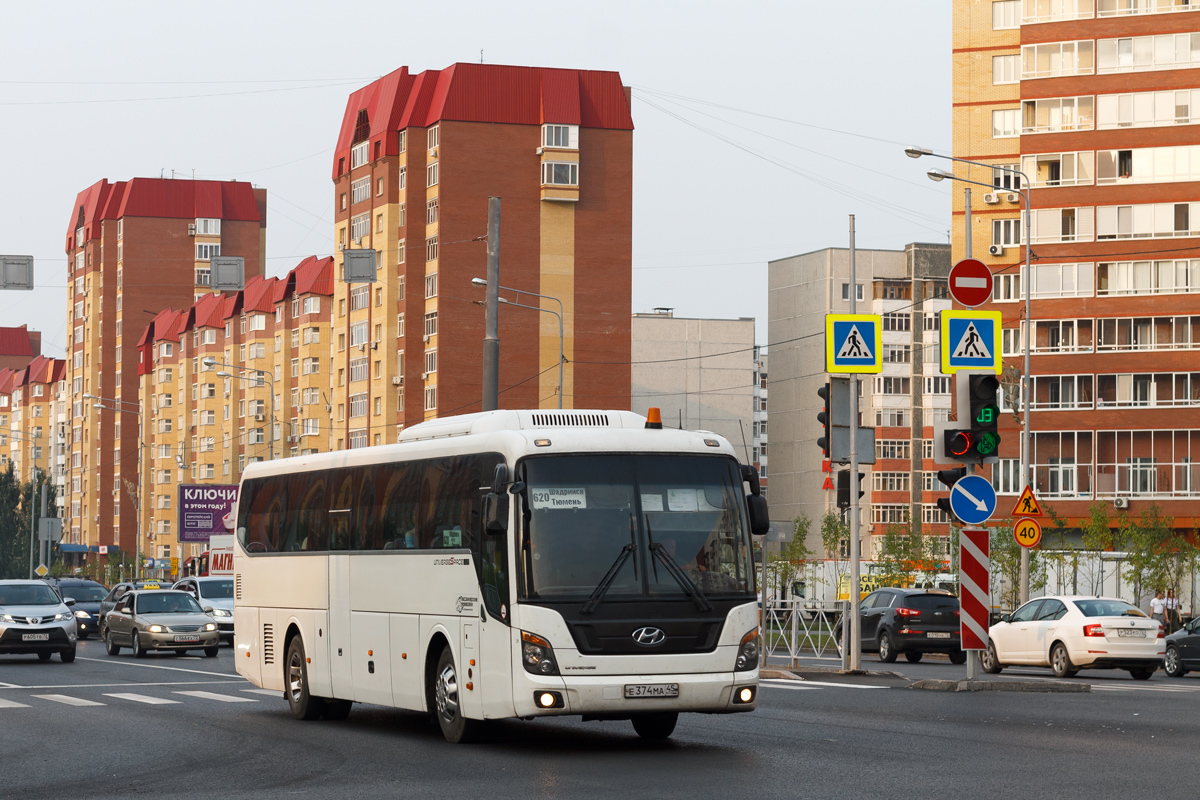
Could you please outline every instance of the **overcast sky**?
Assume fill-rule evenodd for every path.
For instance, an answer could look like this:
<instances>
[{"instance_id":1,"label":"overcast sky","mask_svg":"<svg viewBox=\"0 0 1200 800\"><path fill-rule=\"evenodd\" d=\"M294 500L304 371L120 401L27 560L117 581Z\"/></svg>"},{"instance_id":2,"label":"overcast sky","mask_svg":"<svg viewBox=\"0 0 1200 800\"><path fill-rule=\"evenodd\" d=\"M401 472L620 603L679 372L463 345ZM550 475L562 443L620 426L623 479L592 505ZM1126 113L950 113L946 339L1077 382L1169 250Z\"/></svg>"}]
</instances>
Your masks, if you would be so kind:
<instances>
[{"instance_id":1,"label":"overcast sky","mask_svg":"<svg viewBox=\"0 0 1200 800\"><path fill-rule=\"evenodd\" d=\"M0 143L5 157L0 192L0 253L34 254L38 290L0 296L0 326L26 325L43 331L43 352L61 358L66 340L66 276L63 246L76 192L99 180L165 175L250 181L268 189L267 273L280 276L307 254L331 254L332 244L331 156L348 92L403 65L415 72L481 59L493 63L618 71L634 92L634 312L668 305L681 316L758 318L757 341L767 343L766 260L846 243L847 214L856 213L859 247L899 248L911 241L946 242L950 188L925 179L928 164L903 157L904 143L948 149L950 141L950 8L944 0L906 2L616 2L556 5L539 2L222 2L203 3L100 3L50 8L41 3L6 3L0 62Z\"/></svg>"}]
</instances>

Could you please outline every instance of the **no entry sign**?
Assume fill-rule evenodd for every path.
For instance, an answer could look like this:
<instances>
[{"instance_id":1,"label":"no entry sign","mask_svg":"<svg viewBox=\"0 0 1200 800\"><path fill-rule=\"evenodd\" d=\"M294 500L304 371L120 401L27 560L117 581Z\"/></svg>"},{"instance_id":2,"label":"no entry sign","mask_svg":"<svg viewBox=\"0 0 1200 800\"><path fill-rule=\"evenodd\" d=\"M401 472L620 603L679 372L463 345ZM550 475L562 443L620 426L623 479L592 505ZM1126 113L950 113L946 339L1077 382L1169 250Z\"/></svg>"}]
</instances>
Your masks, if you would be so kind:
<instances>
[{"instance_id":1,"label":"no entry sign","mask_svg":"<svg viewBox=\"0 0 1200 800\"><path fill-rule=\"evenodd\" d=\"M955 301L964 306L973 308L987 302L992 295L993 281L991 270L981 261L974 259L964 259L955 264L950 273L948 280L950 294Z\"/></svg>"}]
</instances>

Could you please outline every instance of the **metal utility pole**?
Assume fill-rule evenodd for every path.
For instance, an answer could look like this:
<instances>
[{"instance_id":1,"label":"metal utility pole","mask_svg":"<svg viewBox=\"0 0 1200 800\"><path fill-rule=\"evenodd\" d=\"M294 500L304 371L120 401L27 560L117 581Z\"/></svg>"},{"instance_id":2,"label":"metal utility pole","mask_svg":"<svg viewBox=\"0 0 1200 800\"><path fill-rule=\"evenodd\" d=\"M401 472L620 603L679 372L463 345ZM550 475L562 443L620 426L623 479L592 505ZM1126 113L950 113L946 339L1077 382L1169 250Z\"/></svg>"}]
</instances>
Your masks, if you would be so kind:
<instances>
[{"instance_id":1,"label":"metal utility pole","mask_svg":"<svg viewBox=\"0 0 1200 800\"><path fill-rule=\"evenodd\" d=\"M34 503L36 486L37 467L35 465L31 470L30 485L31 483L30 496L30 558L29 579L32 580L35 576L35 556L36 524L35 507ZM32 448L30 454L32 462Z\"/></svg>"},{"instance_id":2,"label":"metal utility pole","mask_svg":"<svg viewBox=\"0 0 1200 800\"><path fill-rule=\"evenodd\" d=\"M858 391L858 374L851 372L850 377L850 481L851 523L849 536L851 569L849 618L843 628L849 632L849 671L856 672L861 669L860 597L860 539L859 461L857 447L859 414ZM849 215L849 250L850 314L857 314L856 252L855 247L855 216Z\"/></svg>"},{"instance_id":3,"label":"metal utility pole","mask_svg":"<svg viewBox=\"0 0 1200 800\"><path fill-rule=\"evenodd\" d=\"M1023 410L1023 426L1021 440L1021 461L1022 475L1026 485L1032 487L1030 408L1032 399L1030 353L1032 343L1031 330L1031 223L1032 211L1030 203L1029 184L1023 173L1016 173L1021 176L1025 213L1025 273L1022 280L1024 296L1022 404ZM1029 598L1029 548L1020 547L1020 601L1023 605Z\"/></svg>"},{"instance_id":4,"label":"metal utility pole","mask_svg":"<svg viewBox=\"0 0 1200 800\"><path fill-rule=\"evenodd\" d=\"M488 197L487 258L485 304L485 332L483 346L482 375L482 411L489 411L498 409L499 356L500 348L498 331L499 281L499 250L501 197Z\"/></svg>"},{"instance_id":5,"label":"metal utility pole","mask_svg":"<svg viewBox=\"0 0 1200 800\"><path fill-rule=\"evenodd\" d=\"M964 209L965 233L964 238L965 258L972 258L972 210L971 205L972 191L969 186L964 188ZM966 680L978 680L980 676L980 662L977 650L966 650ZM964 414L970 415L970 409L957 408L958 418L961 422ZM974 474L976 470L975 464L968 464L967 469L967 474ZM963 373L955 376L955 381L965 379L970 380Z\"/></svg>"}]
</instances>

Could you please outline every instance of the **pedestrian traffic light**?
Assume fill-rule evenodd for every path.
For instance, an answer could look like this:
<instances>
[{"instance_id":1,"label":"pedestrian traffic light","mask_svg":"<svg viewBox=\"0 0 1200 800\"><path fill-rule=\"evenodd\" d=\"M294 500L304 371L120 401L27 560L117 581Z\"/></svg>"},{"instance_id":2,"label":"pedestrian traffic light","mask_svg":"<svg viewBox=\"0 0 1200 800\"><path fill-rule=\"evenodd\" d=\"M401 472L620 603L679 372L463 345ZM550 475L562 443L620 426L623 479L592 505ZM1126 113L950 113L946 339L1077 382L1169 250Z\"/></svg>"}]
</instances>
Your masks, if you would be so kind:
<instances>
[{"instance_id":1,"label":"pedestrian traffic light","mask_svg":"<svg viewBox=\"0 0 1200 800\"><path fill-rule=\"evenodd\" d=\"M966 475L967 471L965 467L937 471L938 480L952 491L955 483ZM949 516L953 517L950 499L948 497L937 499L937 506ZM947 432L947 436L951 433L962 433L956 431L954 432ZM947 452L950 452L948 447Z\"/></svg>"},{"instance_id":2,"label":"pedestrian traffic light","mask_svg":"<svg viewBox=\"0 0 1200 800\"><path fill-rule=\"evenodd\" d=\"M831 385L827 383L818 389L818 394L823 400L823 411L819 412L817 416L818 421L823 424L823 435L816 440L818 445L823 450L824 458L829 459L831 454L832 434L832 417L830 404L831 392Z\"/></svg>"},{"instance_id":3,"label":"pedestrian traffic light","mask_svg":"<svg viewBox=\"0 0 1200 800\"><path fill-rule=\"evenodd\" d=\"M998 432L999 409L996 403L999 384L997 377L992 374L969 374L970 427L971 443L974 454L981 460L997 456L1000 439Z\"/></svg>"},{"instance_id":4,"label":"pedestrian traffic light","mask_svg":"<svg viewBox=\"0 0 1200 800\"><path fill-rule=\"evenodd\" d=\"M848 470L839 470L837 474L837 508L849 508L851 505L851 472ZM858 487L859 485L858 497L861 498L865 494L864 485L864 474L860 472L858 475Z\"/></svg>"}]
</instances>

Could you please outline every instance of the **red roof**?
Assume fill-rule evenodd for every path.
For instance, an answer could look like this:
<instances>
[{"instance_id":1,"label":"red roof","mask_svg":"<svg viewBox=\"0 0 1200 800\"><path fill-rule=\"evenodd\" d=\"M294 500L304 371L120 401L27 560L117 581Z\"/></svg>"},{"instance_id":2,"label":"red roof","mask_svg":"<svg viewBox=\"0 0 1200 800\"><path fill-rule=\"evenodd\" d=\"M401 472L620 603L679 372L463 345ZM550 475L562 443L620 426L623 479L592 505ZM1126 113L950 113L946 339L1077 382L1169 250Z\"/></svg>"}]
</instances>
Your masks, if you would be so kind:
<instances>
[{"instance_id":1,"label":"red roof","mask_svg":"<svg viewBox=\"0 0 1200 800\"><path fill-rule=\"evenodd\" d=\"M17 371L8 368L0 369L0 394L11 394L14 387L15 379L17 375Z\"/></svg>"},{"instance_id":2,"label":"red roof","mask_svg":"<svg viewBox=\"0 0 1200 800\"><path fill-rule=\"evenodd\" d=\"M429 70L412 77L405 66L349 95L333 161L333 176L336 180L338 159L348 156L361 112L366 110L371 142L382 141L383 156L398 154L398 137L386 135L410 127L428 127L443 120L535 125L547 123L577 124L582 127L624 130L633 130L629 101L618 72L577 70L466 63L457 63L444 70Z\"/></svg>"},{"instance_id":3,"label":"red roof","mask_svg":"<svg viewBox=\"0 0 1200 800\"><path fill-rule=\"evenodd\" d=\"M26 326L16 327L0 327L0 355L7 356L27 356L32 357L34 353L30 339L29 333Z\"/></svg>"},{"instance_id":4,"label":"red roof","mask_svg":"<svg viewBox=\"0 0 1200 800\"><path fill-rule=\"evenodd\" d=\"M50 384L61 378L65 368L65 359L53 359L40 355L34 358L26 369L22 371L22 379L19 385L24 385L36 383L45 384Z\"/></svg>"},{"instance_id":5,"label":"red roof","mask_svg":"<svg viewBox=\"0 0 1200 800\"><path fill-rule=\"evenodd\" d=\"M254 276L247 282L243 291L243 310L247 312L254 311L262 313L273 312L275 299L274 298L276 285L281 280L275 277L265 278L258 276Z\"/></svg>"},{"instance_id":6,"label":"red roof","mask_svg":"<svg viewBox=\"0 0 1200 800\"><path fill-rule=\"evenodd\" d=\"M67 251L83 243L73 243L74 232L79 227L81 207L86 241L96 237L99 231L93 229L93 223L103 220L114 220L126 216L190 219L211 218L234 221L263 221L252 184L245 182L141 178L111 184L104 179L79 193L71 214L67 235Z\"/></svg>"},{"instance_id":7,"label":"red roof","mask_svg":"<svg viewBox=\"0 0 1200 800\"><path fill-rule=\"evenodd\" d=\"M288 280L294 279L295 283L294 292L298 295L314 294L328 296L332 296L334 292L333 271L333 257L320 258L313 256L308 256L288 274Z\"/></svg>"}]
</instances>

